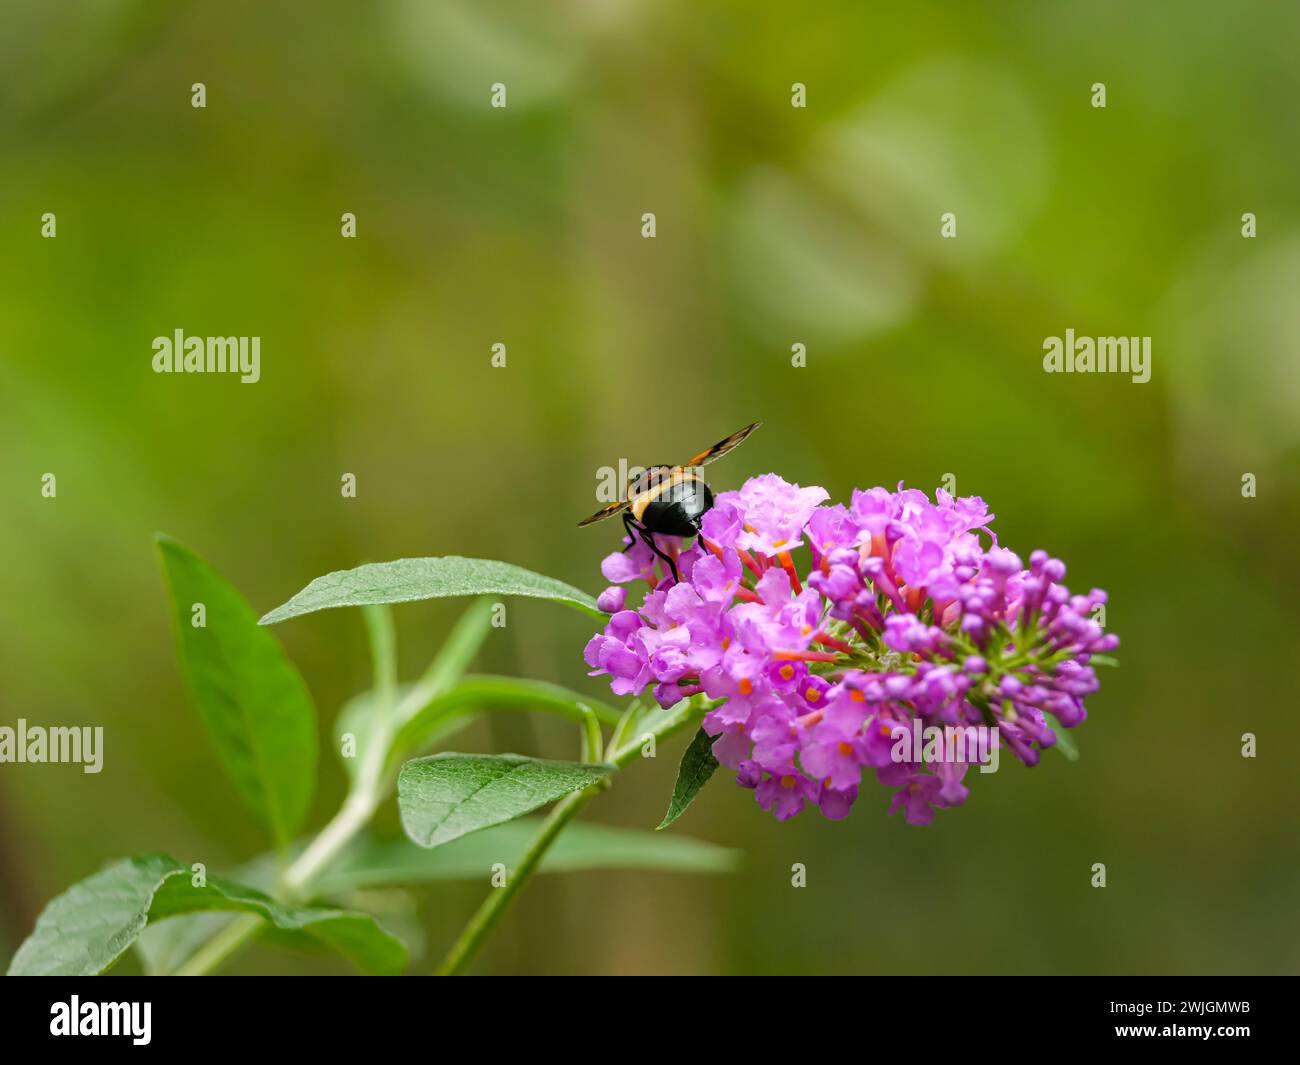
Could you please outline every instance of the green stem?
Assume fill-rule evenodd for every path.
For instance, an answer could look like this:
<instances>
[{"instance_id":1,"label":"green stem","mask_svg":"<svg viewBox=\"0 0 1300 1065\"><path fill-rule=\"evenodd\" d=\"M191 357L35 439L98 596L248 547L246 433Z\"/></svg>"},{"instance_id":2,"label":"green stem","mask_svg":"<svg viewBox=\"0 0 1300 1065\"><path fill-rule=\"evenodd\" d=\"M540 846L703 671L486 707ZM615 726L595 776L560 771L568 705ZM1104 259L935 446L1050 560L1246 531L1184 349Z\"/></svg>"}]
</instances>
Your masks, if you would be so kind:
<instances>
[{"instance_id":1,"label":"green stem","mask_svg":"<svg viewBox=\"0 0 1300 1065\"><path fill-rule=\"evenodd\" d=\"M689 700L666 720L648 732L654 737L656 745L664 740L693 725L697 726L707 713L726 700L705 700L699 695ZM632 737L620 748L611 747L606 753L606 760L620 768L624 768L641 756L641 749L647 733Z\"/></svg>"},{"instance_id":2,"label":"green stem","mask_svg":"<svg viewBox=\"0 0 1300 1065\"><path fill-rule=\"evenodd\" d=\"M197 976L206 975L224 962L241 947L260 933L264 927L264 921L259 915L243 914L236 917L192 955L173 975L182 976Z\"/></svg>"},{"instance_id":3,"label":"green stem","mask_svg":"<svg viewBox=\"0 0 1300 1065\"><path fill-rule=\"evenodd\" d=\"M363 617L366 623L379 713L386 717L390 716L395 700L394 695L397 683L396 637L391 611L385 606L363 606Z\"/></svg>"},{"instance_id":4,"label":"green stem","mask_svg":"<svg viewBox=\"0 0 1300 1065\"><path fill-rule=\"evenodd\" d=\"M374 672L375 703L370 731L357 777L343 804L335 816L284 874L281 880L282 890L292 897L301 897L312 878L339 853L372 817L385 792L385 762L392 734L396 683L396 655L391 613L386 607L363 607L370 641Z\"/></svg>"},{"instance_id":5,"label":"green stem","mask_svg":"<svg viewBox=\"0 0 1300 1065\"><path fill-rule=\"evenodd\" d=\"M396 706L397 668L396 642L391 610L383 605L363 607L373 669L376 704L365 753L356 778L338 812L282 875L277 897L306 898L310 883L371 819L391 784L386 772L386 760L397 721L421 704ZM438 654L406 699L431 700L458 681L488 631L491 600L483 597L467 610L457 622ZM262 918L245 914L228 924L175 971L179 975L202 975L214 970L242 945L259 934L264 926Z\"/></svg>"},{"instance_id":6,"label":"green stem","mask_svg":"<svg viewBox=\"0 0 1300 1065\"><path fill-rule=\"evenodd\" d=\"M578 704L583 713L583 731L580 757L583 762L593 763L599 760L603 749L603 738L599 722L594 713L584 704Z\"/></svg>"},{"instance_id":7,"label":"green stem","mask_svg":"<svg viewBox=\"0 0 1300 1065\"><path fill-rule=\"evenodd\" d=\"M493 890L466 925L436 971L436 975L457 975L464 971L507 911L515 896L537 870L543 857L560 833L594 795L611 785L606 778L561 800L547 817L519 864L503 886ZM696 725L716 703L693 698L652 732L657 743L692 725ZM622 729L617 729L606 752L607 760L622 769L640 757L642 738L631 740L617 749L614 743ZM588 733L583 750L594 742Z\"/></svg>"},{"instance_id":8,"label":"green stem","mask_svg":"<svg viewBox=\"0 0 1300 1065\"><path fill-rule=\"evenodd\" d=\"M603 786L603 782L571 794L559 802L548 816L518 866L502 887L494 889L467 924L437 970L436 975L458 975L471 962L489 935L507 911L514 897L535 871L546 852L562 830L582 808Z\"/></svg>"},{"instance_id":9,"label":"green stem","mask_svg":"<svg viewBox=\"0 0 1300 1065\"><path fill-rule=\"evenodd\" d=\"M452 655L445 649L400 707L395 706L396 673L395 644L391 616L386 609L366 608L365 613L374 665L375 715L356 779L338 813L289 867L280 880L281 895L303 897L312 881L369 821L387 790L387 755L394 738L395 725L428 701L438 698L463 669L463 660L469 657L481 636L475 636L469 615L462 624L467 637L450 641L457 645ZM561 800L552 811L506 884L493 892L474 915L438 970L440 974L456 974L468 965L565 826L596 793L610 785L606 779ZM606 751L607 759L622 768L640 756L640 740L619 746L634 715L619 716L599 703L594 706L555 695L544 701L532 690L531 706L579 719L583 727L582 759L591 763L600 759L603 742L601 718L619 726ZM241 916L225 927L177 970L177 974L200 975L211 971L263 928L259 917ZM693 700L653 730L656 740L663 740L700 718L709 706ZM485 687L490 678L476 678Z\"/></svg>"},{"instance_id":10,"label":"green stem","mask_svg":"<svg viewBox=\"0 0 1300 1065\"><path fill-rule=\"evenodd\" d=\"M337 813L285 873L281 881L283 889L290 897L302 897L309 883L369 821L378 805L381 795L371 787L358 788L350 793Z\"/></svg>"},{"instance_id":11,"label":"green stem","mask_svg":"<svg viewBox=\"0 0 1300 1065\"><path fill-rule=\"evenodd\" d=\"M620 717L610 737L608 751L614 751L620 748L629 729L636 719L640 716L641 706L640 697L633 700Z\"/></svg>"}]
</instances>

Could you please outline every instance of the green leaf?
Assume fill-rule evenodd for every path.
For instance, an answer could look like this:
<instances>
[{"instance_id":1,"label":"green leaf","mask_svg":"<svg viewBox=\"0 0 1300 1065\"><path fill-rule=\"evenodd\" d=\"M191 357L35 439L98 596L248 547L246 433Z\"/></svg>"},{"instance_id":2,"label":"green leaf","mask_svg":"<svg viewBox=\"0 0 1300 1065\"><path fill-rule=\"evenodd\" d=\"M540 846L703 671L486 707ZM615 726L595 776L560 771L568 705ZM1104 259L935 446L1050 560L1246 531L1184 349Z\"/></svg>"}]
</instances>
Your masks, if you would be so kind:
<instances>
[{"instance_id":1,"label":"green leaf","mask_svg":"<svg viewBox=\"0 0 1300 1065\"><path fill-rule=\"evenodd\" d=\"M239 593L201 558L174 540L159 536L158 545L171 592L179 629L181 665L203 720L216 745L218 757L244 801L267 826L278 844L286 844L302 827L313 797L318 754L315 707L301 675L285 656L277 640L257 624L255 616ZM193 605L203 603L206 625L194 627Z\"/></svg>"},{"instance_id":2,"label":"green leaf","mask_svg":"<svg viewBox=\"0 0 1300 1065\"><path fill-rule=\"evenodd\" d=\"M157 855L121 861L77 884L50 901L39 916L34 931L21 945L11 961L7 975L94 975L105 970L127 949L147 922L148 909L157 888L166 877L178 873L175 861Z\"/></svg>"},{"instance_id":3,"label":"green leaf","mask_svg":"<svg viewBox=\"0 0 1300 1065\"><path fill-rule=\"evenodd\" d=\"M1059 750L1070 762L1077 762L1080 758L1080 752L1074 739L1070 732L1058 723L1054 723L1052 731L1056 738L1055 748Z\"/></svg>"},{"instance_id":4,"label":"green leaf","mask_svg":"<svg viewBox=\"0 0 1300 1065\"><path fill-rule=\"evenodd\" d=\"M9 975L94 975L108 969L133 942L149 922L185 914L209 911L232 911L256 914L266 920L283 940L304 946L322 942L347 955L362 972L390 974L400 972L406 961L405 947L366 914L325 908L289 906L278 903L261 892L212 875L201 888L193 885L191 869L162 854L122 860L69 889L46 905L31 936L20 946L9 967Z\"/></svg>"},{"instance_id":5,"label":"green leaf","mask_svg":"<svg viewBox=\"0 0 1300 1065\"><path fill-rule=\"evenodd\" d=\"M613 726L621 717L615 708L547 682L492 675L469 675L446 691L424 682L399 687L393 739L390 743L389 764L393 765L408 754L432 748L475 721L482 712L500 710L555 713L581 724L585 721L584 706L601 722ZM370 732L374 709L372 692L365 692L348 701L335 723L336 739L342 751L342 737L351 731L356 741L355 757L342 759L349 774L354 776L362 760Z\"/></svg>"},{"instance_id":6,"label":"green leaf","mask_svg":"<svg viewBox=\"0 0 1300 1065\"><path fill-rule=\"evenodd\" d=\"M550 761L514 755L486 756L448 753L412 760L402 766L398 779L398 798L403 828L413 841L423 847L435 847L472 832L513 819L600 780L613 770L609 765Z\"/></svg>"},{"instance_id":7,"label":"green leaf","mask_svg":"<svg viewBox=\"0 0 1300 1065\"><path fill-rule=\"evenodd\" d=\"M391 975L401 972L406 963L406 950L401 941L387 932L369 914L334 909L285 905L256 890L216 876L209 876L203 888L192 886L189 870L182 870L183 875L170 877L158 888L149 911L150 921L177 915L212 910L232 910L256 914L269 922L277 940L305 948L315 942L323 943L349 958L361 972L377 975Z\"/></svg>"},{"instance_id":8,"label":"green leaf","mask_svg":"<svg viewBox=\"0 0 1300 1065\"><path fill-rule=\"evenodd\" d=\"M141 932L133 944L147 976L171 975L194 955L196 951L225 928L236 917L230 913L211 912L187 915L148 925Z\"/></svg>"},{"instance_id":9,"label":"green leaf","mask_svg":"<svg viewBox=\"0 0 1300 1065\"><path fill-rule=\"evenodd\" d=\"M485 597L471 605L459 618L423 676L414 684L398 686L392 724L394 732L454 686L458 682L489 632L493 602ZM355 740L355 756L342 759L350 777L355 777L364 757L376 710L373 692L362 692L346 703L335 722L336 750L342 752L342 737L350 732ZM468 710L442 723L429 723L421 745L426 748L458 731L472 722L477 715ZM401 756L390 739L389 762L394 761Z\"/></svg>"},{"instance_id":10,"label":"green leaf","mask_svg":"<svg viewBox=\"0 0 1300 1065\"><path fill-rule=\"evenodd\" d=\"M145 926L133 946L139 955L145 972L149 975L165 975L175 972L200 948L237 917L233 913L214 911L180 916ZM230 877L240 883L267 892L273 889L283 863L280 852L270 851L258 856L230 871ZM302 849L295 845L290 854Z\"/></svg>"},{"instance_id":11,"label":"green leaf","mask_svg":"<svg viewBox=\"0 0 1300 1065\"><path fill-rule=\"evenodd\" d=\"M374 693L368 691L358 694L345 704L335 723L337 749L349 778L355 778L364 758L375 714ZM457 733L477 719L478 715L472 708L449 716L445 720L432 723L422 736L421 749L428 749ZM342 758L343 737L350 732L355 740L355 756ZM407 696L415 689L415 685L400 685L397 690L399 708ZM390 746L390 763L401 757L401 752ZM410 751L416 748L408 747L403 751Z\"/></svg>"},{"instance_id":12,"label":"green leaf","mask_svg":"<svg viewBox=\"0 0 1300 1065\"><path fill-rule=\"evenodd\" d=\"M565 583L504 562L449 556L445 557L402 559L386 563L366 564L348 571L337 571L315 579L285 603L266 614L259 623L268 625L322 609L370 604L406 602L446 597L491 594L551 599L598 617L605 617L591 596Z\"/></svg>"},{"instance_id":13,"label":"green leaf","mask_svg":"<svg viewBox=\"0 0 1300 1065\"><path fill-rule=\"evenodd\" d=\"M1097 665L1115 668L1119 668L1120 662L1116 657L1102 654L1094 654L1089 657L1089 665Z\"/></svg>"},{"instance_id":14,"label":"green leaf","mask_svg":"<svg viewBox=\"0 0 1300 1065\"><path fill-rule=\"evenodd\" d=\"M468 607L454 625L419 683L432 692L447 690L458 681L468 668L491 629L491 621L494 605L490 598L481 598Z\"/></svg>"},{"instance_id":15,"label":"green leaf","mask_svg":"<svg viewBox=\"0 0 1300 1065\"><path fill-rule=\"evenodd\" d=\"M679 766L678 775L668 809L657 830L667 828L683 814L720 764L712 753L713 739L701 727L684 753Z\"/></svg>"},{"instance_id":16,"label":"green leaf","mask_svg":"<svg viewBox=\"0 0 1300 1065\"><path fill-rule=\"evenodd\" d=\"M657 707L636 722L635 727L625 730L623 743L607 759L617 766L624 767L639 758L647 737L652 735L657 743L693 725L698 725L708 712L725 700L709 700L700 693L688 699L682 700L667 709Z\"/></svg>"},{"instance_id":17,"label":"green leaf","mask_svg":"<svg viewBox=\"0 0 1300 1065\"><path fill-rule=\"evenodd\" d=\"M585 719L584 707L605 724L616 725L622 716L618 711L599 701L587 698L558 685L546 682L494 675L470 675L448 690L432 699L413 713L404 713L391 747L399 755L428 748L437 738L446 736L458 718L481 711L501 710L549 712L566 717L581 725Z\"/></svg>"},{"instance_id":18,"label":"green leaf","mask_svg":"<svg viewBox=\"0 0 1300 1065\"><path fill-rule=\"evenodd\" d=\"M513 870L541 826L541 818L524 817L474 833L433 849L420 848L403 838L382 842L367 840L351 848L313 884L322 895L335 895L358 889L419 884L444 881L487 879L498 862ZM571 823L557 838L542 860L539 872L559 873L598 869L623 869L698 874L734 872L741 864L741 852L696 839L584 822Z\"/></svg>"}]
</instances>

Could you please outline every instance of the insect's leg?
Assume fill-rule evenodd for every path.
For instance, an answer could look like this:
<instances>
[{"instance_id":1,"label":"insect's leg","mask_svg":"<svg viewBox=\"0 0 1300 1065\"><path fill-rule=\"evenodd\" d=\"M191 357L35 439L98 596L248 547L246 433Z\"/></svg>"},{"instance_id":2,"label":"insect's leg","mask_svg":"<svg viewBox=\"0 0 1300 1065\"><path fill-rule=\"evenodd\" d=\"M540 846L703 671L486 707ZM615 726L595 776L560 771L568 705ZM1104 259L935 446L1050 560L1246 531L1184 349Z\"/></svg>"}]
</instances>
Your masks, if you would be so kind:
<instances>
[{"instance_id":1,"label":"insect's leg","mask_svg":"<svg viewBox=\"0 0 1300 1065\"><path fill-rule=\"evenodd\" d=\"M644 526L639 525L635 527L642 540L649 546L654 553L668 565L672 574L675 583L681 583L675 561L661 550L654 541L653 536Z\"/></svg>"},{"instance_id":2,"label":"insect's leg","mask_svg":"<svg viewBox=\"0 0 1300 1065\"><path fill-rule=\"evenodd\" d=\"M624 554L635 544L636 540L635 531L636 527L629 510L624 509L622 519L625 531L629 539L629 543L622 549Z\"/></svg>"}]
</instances>

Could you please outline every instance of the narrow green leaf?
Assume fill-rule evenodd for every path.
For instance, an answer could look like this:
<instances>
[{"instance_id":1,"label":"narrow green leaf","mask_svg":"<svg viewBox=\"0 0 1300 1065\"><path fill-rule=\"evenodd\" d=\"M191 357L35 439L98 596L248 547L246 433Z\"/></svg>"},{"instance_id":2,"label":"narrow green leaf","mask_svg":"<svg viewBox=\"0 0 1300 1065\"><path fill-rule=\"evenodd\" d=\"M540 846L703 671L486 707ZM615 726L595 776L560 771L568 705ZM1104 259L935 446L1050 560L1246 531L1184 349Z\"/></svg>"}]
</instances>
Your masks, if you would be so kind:
<instances>
[{"instance_id":1,"label":"narrow green leaf","mask_svg":"<svg viewBox=\"0 0 1300 1065\"><path fill-rule=\"evenodd\" d=\"M489 631L493 602L484 597L466 609L453 627L423 676L414 684L397 686L393 718L394 732L454 686L477 653ZM363 761L376 709L372 692L362 692L345 704L335 722L336 747L350 777L354 777ZM430 722L422 737L422 747L427 748L470 724L477 716L472 710L466 710L442 723ZM343 757L343 737L349 733L353 736L355 749L352 757ZM390 740L389 762L394 763L408 748L399 751Z\"/></svg>"},{"instance_id":2,"label":"narrow green leaf","mask_svg":"<svg viewBox=\"0 0 1300 1065\"><path fill-rule=\"evenodd\" d=\"M599 701L587 698L558 685L546 682L494 675L468 675L454 686L429 701L413 713L404 714L392 744L392 749L397 756L428 748L438 736L444 737L457 718L480 711L505 710L530 712L537 711L558 714L581 724L585 721L584 706L604 724L616 725L621 717L618 711Z\"/></svg>"},{"instance_id":3,"label":"narrow green leaf","mask_svg":"<svg viewBox=\"0 0 1300 1065\"><path fill-rule=\"evenodd\" d=\"M347 851L313 886L323 895L336 895L363 888L411 885L443 881L488 879L496 862L512 871L540 828L541 818L524 817L474 833L433 849L420 848L404 838L381 842L366 840ZM646 870L690 874L714 874L734 871L741 865L741 852L704 841L674 835L582 822L570 824L549 849L540 866L539 872L560 873L598 869Z\"/></svg>"},{"instance_id":4,"label":"narrow green leaf","mask_svg":"<svg viewBox=\"0 0 1300 1065\"><path fill-rule=\"evenodd\" d=\"M638 726L650 710L650 701L641 696L633 698L624 711L615 727L609 742L611 750L618 750L623 744L628 736L634 734Z\"/></svg>"},{"instance_id":5,"label":"narrow green leaf","mask_svg":"<svg viewBox=\"0 0 1300 1065\"><path fill-rule=\"evenodd\" d=\"M158 543L179 627L181 664L201 716L217 748L218 757L244 801L269 828L277 843L284 845L300 831L312 801L318 755L315 710L307 686L274 637L260 626L241 595L200 557L174 540L159 536ZM196 604L202 604L204 625L197 626Z\"/></svg>"},{"instance_id":6,"label":"narrow green leaf","mask_svg":"<svg viewBox=\"0 0 1300 1065\"><path fill-rule=\"evenodd\" d=\"M363 762L375 714L374 693L367 691L354 696L344 706L335 722L336 747L349 778L354 778ZM464 708L459 712L433 723L423 732L419 749L429 749L469 726L480 715L471 708ZM400 751L390 745L389 763L394 765L402 754L417 749L411 746ZM400 685L397 690L399 708L405 699L414 689L415 685ZM345 757L343 739L349 732L353 737L354 756Z\"/></svg>"},{"instance_id":7,"label":"narrow green leaf","mask_svg":"<svg viewBox=\"0 0 1300 1065\"><path fill-rule=\"evenodd\" d=\"M420 846L435 847L472 832L513 819L598 781L613 770L609 765L548 761L515 755L485 756L448 753L417 759L403 764L398 779L398 799L403 827L409 837Z\"/></svg>"},{"instance_id":8,"label":"narrow green leaf","mask_svg":"<svg viewBox=\"0 0 1300 1065\"><path fill-rule=\"evenodd\" d=\"M1055 748L1059 750L1070 762L1077 762L1080 758L1080 753L1076 743L1070 732L1058 723L1054 722L1052 731L1056 738Z\"/></svg>"},{"instance_id":9,"label":"narrow green leaf","mask_svg":"<svg viewBox=\"0 0 1300 1065\"><path fill-rule=\"evenodd\" d=\"M446 690L420 682L399 687L395 720L396 734L390 743L389 764L394 767L402 757L434 747L472 723L484 711L544 712L566 717L578 724L585 723L584 707L609 726L620 720L618 710L548 682L489 675L470 675ZM336 721L335 729L339 752L343 751L342 738L349 732L355 739L355 756L342 758L349 775L354 775L362 761L373 718L373 693L365 691L347 702Z\"/></svg>"},{"instance_id":10,"label":"narrow green leaf","mask_svg":"<svg viewBox=\"0 0 1300 1065\"><path fill-rule=\"evenodd\" d=\"M354 779L364 761L377 710L374 691L364 691L354 696L345 703L334 722L334 732L335 748L350 779ZM410 686L402 685L397 688L398 700ZM347 744L343 741L350 735L353 740Z\"/></svg>"},{"instance_id":11,"label":"narrow green leaf","mask_svg":"<svg viewBox=\"0 0 1300 1065\"><path fill-rule=\"evenodd\" d=\"M236 911L259 915L278 931L280 940L302 945L323 943L347 955L362 972L390 974L402 971L406 961L405 947L366 914L325 908L289 906L278 903L261 892L219 877L209 876L204 887L193 886L191 869L162 854L122 860L69 889L46 905L31 936L20 946L9 967L9 975L95 975L108 969L133 942L149 922L205 911Z\"/></svg>"},{"instance_id":12,"label":"narrow green leaf","mask_svg":"<svg viewBox=\"0 0 1300 1065\"><path fill-rule=\"evenodd\" d=\"M623 744L609 756L609 761L622 768L640 757L647 737L653 737L657 743L674 735L678 732L700 723L710 710L724 700L710 700L698 694L667 708L657 707L636 722L635 728L625 730Z\"/></svg>"},{"instance_id":13,"label":"narrow green leaf","mask_svg":"<svg viewBox=\"0 0 1300 1065\"><path fill-rule=\"evenodd\" d=\"M491 619L495 603L489 598L480 598L467 608L454 625L419 683L430 691L436 692L448 689L458 681L468 668L491 629Z\"/></svg>"},{"instance_id":14,"label":"narrow green leaf","mask_svg":"<svg viewBox=\"0 0 1300 1065\"><path fill-rule=\"evenodd\" d=\"M401 559L386 563L366 564L347 571L337 571L315 579L285 603L266 614L259 623L268 625L322 609L383 603L395 603L458 596L492 594L551 599L599 617L604 617L591 596L565 583L504 562L449 556L445 557Z\"/></svg>"},{"instance_id":15,"label":"narrow green leaf","mask_svg":"<svg viewBox=\"0 0 1300 1065\"><path fill-rule=\"evenodd\" d=\"M657 830L667 828L683 814L716 770L719 764L712 751L713 738L700 728L684 753L679 766L678 775L668 809Z\"/></svg>"}]
</instances>

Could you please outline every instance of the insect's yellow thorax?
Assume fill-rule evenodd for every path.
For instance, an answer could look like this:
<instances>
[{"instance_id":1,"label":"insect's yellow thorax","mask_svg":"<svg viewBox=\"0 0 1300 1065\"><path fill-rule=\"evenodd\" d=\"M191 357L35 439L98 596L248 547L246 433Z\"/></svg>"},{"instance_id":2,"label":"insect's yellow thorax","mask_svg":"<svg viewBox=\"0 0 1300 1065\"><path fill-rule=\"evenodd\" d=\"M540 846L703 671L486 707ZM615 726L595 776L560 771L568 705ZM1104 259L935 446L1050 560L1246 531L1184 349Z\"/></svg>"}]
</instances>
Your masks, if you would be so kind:
<instances>
[{"instance_id":1,"label":"insect's yellow thorax","mask_svg":"<svg viewBox=\"0 0 1300 1065\"><path fill-rule=\"evenodd\" d=\"M658 467L647 471L635 480L629 488L629 502L632 515L635 520L640 522L647 507L670 489L681 484L698 482L702 479L696 470L682 467Z\"/></svg>"}]
</instances>

